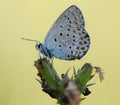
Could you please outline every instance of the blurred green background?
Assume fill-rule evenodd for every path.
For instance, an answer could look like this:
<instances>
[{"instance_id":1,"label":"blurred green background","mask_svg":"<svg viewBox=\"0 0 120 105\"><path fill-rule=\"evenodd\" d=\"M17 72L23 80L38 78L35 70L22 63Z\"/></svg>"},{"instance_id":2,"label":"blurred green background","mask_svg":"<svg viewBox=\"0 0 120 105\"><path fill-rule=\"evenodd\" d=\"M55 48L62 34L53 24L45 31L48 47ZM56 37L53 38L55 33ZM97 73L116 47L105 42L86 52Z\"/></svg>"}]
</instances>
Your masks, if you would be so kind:
<instances>
[{"instance_id":1,"label":"blurred green background","mask_svg":"<svg viewBox=\"0 0 120 105\"><path fill-rule=\"evenodd\" d=\"M20 37L35 39L39 40L39 41L43 42L47 32L51 26L60 14L67 8L71 5L75 4L82 10L85 20L86 24L86 28L91 38L91 45L90 49L86 55L80 60L71 61L67 61L56 59L54 61L54 66L58 71L59 75L65 72L69 67L73 68L73 64L76 68L81 66L86 62L90 63L95 66L99 66L102 67L105 73L105 80L101 84L97 76L91 81L97 84L89 88L93 93L87 97L82 103L82 105L107 105L105 104L114 105L120 105L119 96L120 98L120 0L1 0L0 3L0 105L43 105L41 104L48 105L56 105L56 100L50 98L47 94L43 93L39 84L35 79L37 76L37 71L34 66L34 62L38 57L38 53L35 48L35 42L29 42L21 40ZM73 72L71 70L70 74Z\"/></svg>"}]
</instances>

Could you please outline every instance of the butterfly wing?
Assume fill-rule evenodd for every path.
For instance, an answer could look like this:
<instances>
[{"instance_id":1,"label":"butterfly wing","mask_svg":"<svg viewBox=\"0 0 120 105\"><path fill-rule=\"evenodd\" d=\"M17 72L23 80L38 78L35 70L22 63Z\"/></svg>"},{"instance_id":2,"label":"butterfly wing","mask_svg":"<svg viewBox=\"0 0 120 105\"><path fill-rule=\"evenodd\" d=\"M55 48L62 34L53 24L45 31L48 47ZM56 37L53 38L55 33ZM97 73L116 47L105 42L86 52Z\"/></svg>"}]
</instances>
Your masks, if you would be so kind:
<instances>
[{"instance_id":1,"label":"butterfly wing","mask_svg":"<svg viewBox=\"0 0 120 105\"><path fill-rule=\"evenodd\" d=\"M86 53L89 48L90 43L90 39L88 34L85 29L84 30L85 24L84 19L82 13L79 8L74 5L71 6L63 12L55 22L49 31L46 37L44 42L44 46L48 49L51 54L56 57L62 59L71 60L76 59L80 59Z\"/></svg>"}]
</instances>

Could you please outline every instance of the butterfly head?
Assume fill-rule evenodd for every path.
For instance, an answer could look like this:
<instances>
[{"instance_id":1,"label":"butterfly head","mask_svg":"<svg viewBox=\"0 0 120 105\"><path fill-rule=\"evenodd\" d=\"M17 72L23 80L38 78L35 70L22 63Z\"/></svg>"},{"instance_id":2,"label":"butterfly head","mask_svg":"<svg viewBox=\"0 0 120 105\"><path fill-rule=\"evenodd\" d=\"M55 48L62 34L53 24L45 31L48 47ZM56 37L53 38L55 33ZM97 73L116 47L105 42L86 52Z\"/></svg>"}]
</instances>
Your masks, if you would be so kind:
<instances>
[{"instance_id":1,"label":"butterfly head","mask_svg":"<svg viewBox=\"0 0 120 105\"><path fill-rule=\"evenodd\" d=\"M43 47L42 43L36 43L36 49L40 51L41 53L45 52L43 51Z\"/></svg>"},{"instance_id":2,"label":"butterfly head","mask_svg":"<svg viewBox=\"0 0 120 105\"><path fill-rule=\"evenodd\" d=\"M41 43L37 43L36 45L36 49L40 51L40 53L41 53L47 57L51 59L53 56L52 54L51 56L51 54L47 48L48 47L46 47Z\"/></svg>"}]
</instances>

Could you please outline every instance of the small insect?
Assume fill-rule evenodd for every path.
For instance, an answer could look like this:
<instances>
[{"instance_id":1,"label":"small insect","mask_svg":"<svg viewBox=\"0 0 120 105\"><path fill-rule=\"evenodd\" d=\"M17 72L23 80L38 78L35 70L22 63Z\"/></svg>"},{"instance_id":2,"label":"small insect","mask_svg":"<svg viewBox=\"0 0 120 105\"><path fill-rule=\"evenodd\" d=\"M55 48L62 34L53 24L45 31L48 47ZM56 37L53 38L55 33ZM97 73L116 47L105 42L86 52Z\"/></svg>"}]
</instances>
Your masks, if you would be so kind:
<instances>
[{"instance_id":1,"label":"small insect","mask_svg":"<svg viewBox=\"0 0 120 105\"><path fill-rule=\"evenodd\" d=\"M88 50L90 46L90 38L86 30L85 29L85 24L83 16L81 10L77 7L78 6L72 5L61 14L52 26L48 32L43 44L41 43L36 44L36 47L40 52L41 53L50 59L54 57L65 60L70 60L79 59L83 57L86 53Z\"/></svg>"},{"instance_id":2,"label":"small insect","mask_svg":"<svg viewBox=\"0 0 120 105\"><path fill-rule=\"evenodd\" d=\"M104 79L104 73L100 67L93 67L97 70L94 71L99 74L100 81L102 82Z\"/></svg>"}]
</instances>

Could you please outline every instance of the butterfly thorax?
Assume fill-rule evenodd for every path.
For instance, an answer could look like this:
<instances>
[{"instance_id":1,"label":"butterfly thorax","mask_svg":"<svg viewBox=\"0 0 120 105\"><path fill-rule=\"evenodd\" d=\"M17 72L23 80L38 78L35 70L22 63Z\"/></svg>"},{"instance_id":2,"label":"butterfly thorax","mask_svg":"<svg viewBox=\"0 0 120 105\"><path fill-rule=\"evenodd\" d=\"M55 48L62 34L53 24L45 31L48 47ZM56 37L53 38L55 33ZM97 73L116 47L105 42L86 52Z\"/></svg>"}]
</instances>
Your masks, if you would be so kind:
<instances>
[{"instance_id":1,"label":"butterfly thorax","mask_svg":"<svg viewBox=\"0 0 120 105\"><path fill-rule=\"evenodd\" d=\"M47 57L51 59L53 56L47 48L47 47L40 43L38 44L36 44L36 50L37 48L40 52L41 53Z\"/></svg>"}]
</instances>

